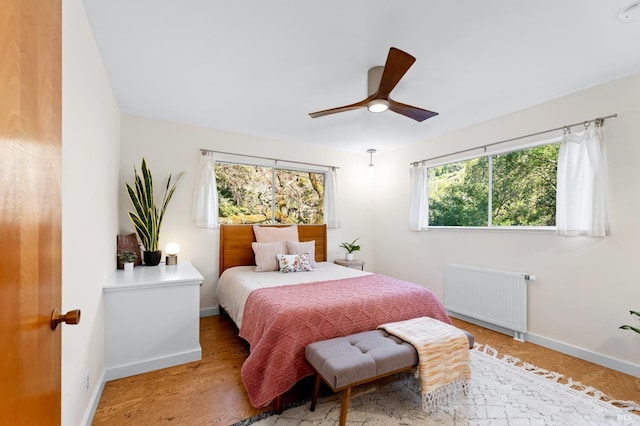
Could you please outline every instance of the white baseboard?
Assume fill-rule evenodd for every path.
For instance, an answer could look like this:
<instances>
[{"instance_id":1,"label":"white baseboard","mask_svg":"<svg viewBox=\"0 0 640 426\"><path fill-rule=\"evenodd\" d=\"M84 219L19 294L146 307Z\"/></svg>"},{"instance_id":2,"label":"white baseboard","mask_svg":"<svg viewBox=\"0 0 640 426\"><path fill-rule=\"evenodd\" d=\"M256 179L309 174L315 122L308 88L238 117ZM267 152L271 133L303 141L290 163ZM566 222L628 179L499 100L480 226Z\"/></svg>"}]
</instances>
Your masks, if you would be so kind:
<instances>
[{"instance_id":1,"label":"white baseboard","mask_svg":"<svg viewBox=\"0 0 640 426\"><path fill-rule=\"evenodd\" d=\"M134 363L107 368L105 371L105 381L109 381L138 374L186 363L201 360L202 356L201 349L198 344L198 348L192 350L152 359L141 360Z\"/></svg>"},{"instance_id":2,"label":"white baseboard","mask_svg":"<svg viewBox=\"0 0 640 426\"><path fill-rule=\"evenodd\" d=\"M636 377L640 377L640 365L630 363L595 353L584 349L560 342L538 335L530 333L524 333L525 340L538 345L581 359ZM449 316L468 322L508 335L514 335L513 331L489 323L452 312L448 312Z\"/></svg>"},{"instance_id":3,"label":"white baseboard","mask_svg":"<svg viewBox=\"0 0 640 426\"><path fill-rule=\"evenodd\" d=\"M219 315L219 308L217 307L213 308L206 308L200 309L200 317L204 317L213 316Z\"/></svg>"},{"instance_id":4,"label":"white baseboard","mask_svg":"<svg viewBox=\"0 0 640 426\"><path fill-rule=\"evenodd\" d=\"M91 426L105 386L105 371L103 370L98 380L98 384L93 391L86 411L81 424L87 426Z\"/></svg>"},{"instance_id":5,"label":"white baseboard","mask_svg":"<svg viewBox=\"0 0 640 426\"><path fill-rule=\"evenodd\" d=\"M544 347L576 357L629 375L640 378L640 365L630 363L588 351L584 349L563 343L534 334L526 333L526 340Z\"/></svg>"},{"instance_id":6,"label":"white baseboard","mask_svg":"<svg viewBox=\"0 0 640 426\"><path fill-rule=\"evenodd\" d=\"M91 426L105 386L107 381L168 367L184 363L201 360L202 356L201 347L195 350L173 355L166 357L154 359L113 368L104 369L98 381L98 384L91 395L90 402L83 418L82 424L86 426Z\"/></svg>"}]
</instances>

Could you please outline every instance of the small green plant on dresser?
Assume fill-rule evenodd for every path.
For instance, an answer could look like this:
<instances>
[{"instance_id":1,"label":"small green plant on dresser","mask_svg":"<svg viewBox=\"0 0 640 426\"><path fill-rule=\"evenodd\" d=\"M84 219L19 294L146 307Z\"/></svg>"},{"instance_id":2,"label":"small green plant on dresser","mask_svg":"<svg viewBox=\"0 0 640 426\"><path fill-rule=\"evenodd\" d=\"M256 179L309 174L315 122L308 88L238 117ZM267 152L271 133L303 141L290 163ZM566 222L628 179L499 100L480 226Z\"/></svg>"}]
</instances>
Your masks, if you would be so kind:
<instances>
[{"instance_id":1,"label":"small green plant on dresser","mask_svg":"<svg viewBox=\"0 0 640 426\"><path fill-rule=\"evenodd\" d=\"M123 264L126 263L132 263L136 261L137 256L135 252L124 250L118 254L118 257Z\"/></svg>"}]
</instances>

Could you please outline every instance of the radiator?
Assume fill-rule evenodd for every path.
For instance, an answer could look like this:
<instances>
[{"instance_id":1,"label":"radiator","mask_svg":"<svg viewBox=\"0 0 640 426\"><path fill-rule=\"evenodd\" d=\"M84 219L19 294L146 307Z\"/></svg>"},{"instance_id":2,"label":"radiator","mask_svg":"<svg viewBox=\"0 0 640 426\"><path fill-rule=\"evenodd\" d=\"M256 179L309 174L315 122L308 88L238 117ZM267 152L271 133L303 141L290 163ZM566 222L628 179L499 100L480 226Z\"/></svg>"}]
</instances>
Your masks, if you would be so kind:
<instances>
[{"instance_id":1,"label":"radiator","mask_svg":"<svg viewBox=\"0 0 640 426\"><path fill-rule=\"evenodd\" d=\"M535 280L535 277L520 273L449 263L445 264L444 300L446 309L451 312L456 313L513 331L515 340L524 340L524 335L527 331L527 280Z\"/></svg>"}]
</instances>

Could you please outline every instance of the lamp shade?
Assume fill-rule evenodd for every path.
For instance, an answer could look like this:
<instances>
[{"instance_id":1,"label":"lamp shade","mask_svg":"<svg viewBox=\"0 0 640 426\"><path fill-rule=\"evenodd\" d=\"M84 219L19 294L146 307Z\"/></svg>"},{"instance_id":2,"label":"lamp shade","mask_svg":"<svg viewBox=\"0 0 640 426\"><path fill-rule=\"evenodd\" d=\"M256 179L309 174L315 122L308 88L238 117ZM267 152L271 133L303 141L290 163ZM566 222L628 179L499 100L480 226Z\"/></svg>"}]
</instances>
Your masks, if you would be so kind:
<instances>
[{"instance_id":1,"label":"lamp shade","mask_svg":"<svg viewBox=\"0 0 640 426\"><path fill-rule=\"evenodd\" d=\"M168 255L173 256L178 254L180 250L180 247L178 243L174 242L170 242L166 244L165 249L165 253Z\"/></svg>"}]
</instances>

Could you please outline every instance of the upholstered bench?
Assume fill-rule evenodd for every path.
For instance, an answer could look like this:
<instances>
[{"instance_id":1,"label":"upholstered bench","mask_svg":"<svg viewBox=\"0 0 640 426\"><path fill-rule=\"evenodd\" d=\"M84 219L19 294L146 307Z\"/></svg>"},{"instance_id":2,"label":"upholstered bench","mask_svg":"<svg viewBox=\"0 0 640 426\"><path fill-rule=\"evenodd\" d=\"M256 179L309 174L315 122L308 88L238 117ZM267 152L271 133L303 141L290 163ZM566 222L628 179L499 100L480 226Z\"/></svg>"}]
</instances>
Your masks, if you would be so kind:
<instances>
[{"instance_id":1,"label":"upholstered bench","mask_svg":"<svg viewBox=\"0 0 640 426\"><path fill-rule=\"evenodd\" d=\"M306 359L312 365L316 372L315 380L310 410L314 412L322 380L325 382L333 392L343 392L340 419L340 425L345 426L349 405L350 395L352 387L373 381L381 378L414 368L418 362L417 352L413 346L382 330L374 330L348 336L335 338L309 344L305 350ZM469 347L473 348L474 340L473 335L466 333L469 340Z\"/></svg>"}]
</instances>

